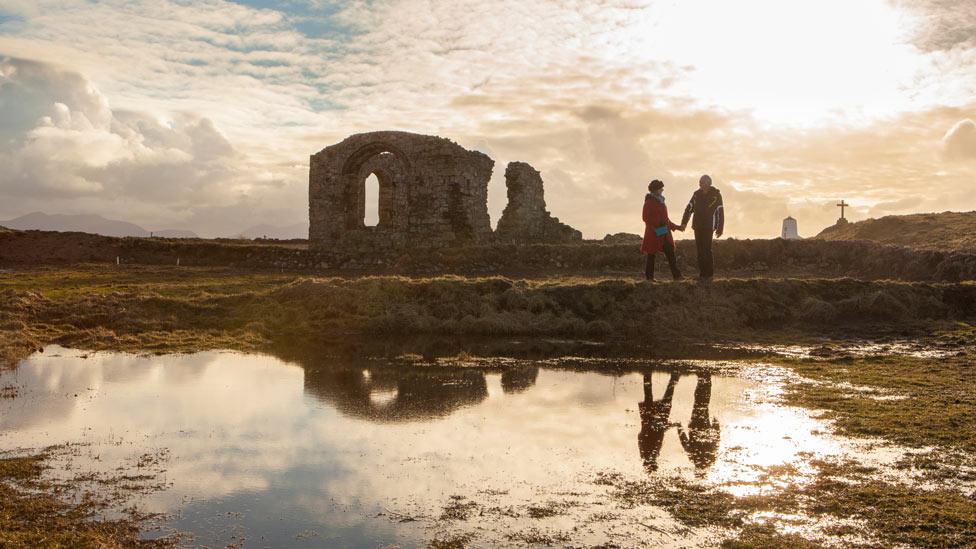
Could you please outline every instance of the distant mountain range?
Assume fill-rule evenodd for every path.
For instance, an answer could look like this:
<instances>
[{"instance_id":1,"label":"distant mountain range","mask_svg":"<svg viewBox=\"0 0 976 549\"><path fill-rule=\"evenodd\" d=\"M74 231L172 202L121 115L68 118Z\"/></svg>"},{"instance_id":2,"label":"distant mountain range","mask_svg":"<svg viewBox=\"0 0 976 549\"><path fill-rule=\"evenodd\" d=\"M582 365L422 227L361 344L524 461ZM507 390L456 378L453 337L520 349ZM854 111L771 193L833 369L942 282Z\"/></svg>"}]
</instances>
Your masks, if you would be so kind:
<instances>
[{"instance_id":1,"label":"distant mountain range","mask_svg":"<svg viewBox=\"0 0 976 549\"><path fill-rule=\"evenodd\" d=\"M108 219L98 215L78 215L48 214L41 212L34 212L11 220L0 221L0 225L11 229L26 230L38 230L68 232L82 232L117 237L132 236L137 237L149 237L151 232L133 223ZM162 230L153 232L155 236L175 238L191 238L198 237L194 232L183 230Z\"/></svg>"},{"instance_id":2,"label":"distant mountain range","mask_svg":"<svg viewBox=\"0 0 976 549\"><path fill-rule=\"evenodd\" d=\"M117 237L147 237L152 236L164 238L200 238L194 231L178 229L149 230L130 222L108 219L98 215L86 215L48 214L41 212L35 212L6 221L0 220L0 227L19 230L35 230L69 232L80 232ZM234 236L249 239L262 238L285 239L306 239L308 234L308 223L299 223L294 225L280 226L265 224L255 225Z\"/></svg>"}]
</instances>

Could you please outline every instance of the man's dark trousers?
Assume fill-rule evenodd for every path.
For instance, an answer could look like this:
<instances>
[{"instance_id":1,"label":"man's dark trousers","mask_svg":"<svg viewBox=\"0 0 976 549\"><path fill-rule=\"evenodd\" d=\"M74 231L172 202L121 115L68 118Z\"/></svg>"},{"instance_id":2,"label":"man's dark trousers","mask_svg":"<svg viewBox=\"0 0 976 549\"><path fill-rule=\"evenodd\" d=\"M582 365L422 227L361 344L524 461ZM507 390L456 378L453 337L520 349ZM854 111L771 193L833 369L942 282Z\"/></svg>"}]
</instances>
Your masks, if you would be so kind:
<instances>
[{"instance_id":1,"label":"man's dark trousers","mask_svg":"<svg viewBox=\"0 0 976 549\"><path fill-rule=\"evenodd\" d=\"M675 280L682 277L676 263L676 257L673 243L665 238L663 245L664 253L668 261L672 276ZM645 273L646 278L649 280L654 279L656 253L646 254Z\"/></svg>"},{"instance_id":2,"label":"man's dark trousers","mask_svg":"<svg viewBox=\"0 0 976 549\"><path fill-rule=\"evenodd\" d=\"M707 229L695 229L694 233L697 250L697 258L699 269L699 277L707 279L712 278L714 273L713 262L712 249L713 229L709 228Z\"/></svg>"}]
</instances>

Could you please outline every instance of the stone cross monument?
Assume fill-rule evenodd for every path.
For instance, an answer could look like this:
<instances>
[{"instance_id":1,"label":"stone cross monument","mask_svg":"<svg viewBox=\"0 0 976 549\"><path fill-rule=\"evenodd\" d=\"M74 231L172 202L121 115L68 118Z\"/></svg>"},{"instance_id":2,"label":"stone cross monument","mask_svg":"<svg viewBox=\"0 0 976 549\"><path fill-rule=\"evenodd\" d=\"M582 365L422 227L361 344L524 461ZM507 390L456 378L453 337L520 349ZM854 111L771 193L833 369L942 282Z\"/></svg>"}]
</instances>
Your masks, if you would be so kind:
<instances>
[{"instance_id":1,"label":"stone cross monument","mask_svg":"<svg viewBox=\"0 0 976 549\"><path fill-rule=\"evenodd\" d=\"M841 208L841 217L837 220L836 225L845 225L849 223L845 216L845 208L851 206L842 199L836 206Z\"/></svg>"}]
</instances>

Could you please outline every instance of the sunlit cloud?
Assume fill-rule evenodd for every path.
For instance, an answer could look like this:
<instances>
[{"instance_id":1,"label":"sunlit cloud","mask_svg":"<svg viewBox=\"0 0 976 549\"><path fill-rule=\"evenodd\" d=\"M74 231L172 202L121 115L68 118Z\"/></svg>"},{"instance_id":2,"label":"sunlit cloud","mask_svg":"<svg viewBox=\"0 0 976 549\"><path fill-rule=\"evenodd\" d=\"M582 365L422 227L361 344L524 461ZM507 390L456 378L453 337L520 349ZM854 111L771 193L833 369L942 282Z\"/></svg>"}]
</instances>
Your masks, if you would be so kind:
<instances>
[{"instance_id":1,"label":"sunlit cloud","mask_svg":"<svg viewBox=\"0 0 976 549\"><path fill-rule=\"evenodd\" d=\"M852 217L937 209L976 209L976 198L966 191L976 174L967 154L966 120L976 118L976 47L969 4L933 1L785 2L772 0L664 2L618 1L525 3L430 0L246 2L212 0L182 4L165 0L24 2L0 1L0 55L8 55L0 74L0 156L14 168L0 177L0 219L40 209L54 213L91 212L157 226L182 226L206 235L227 235L242 230L240 219L280 224L307 221L307 156L353 132L396 129L443 135L493 156L498 167L511 160L525 160L541 170L551 211L589 236L640 229L637 214L649 178L664 178L673 213L680 209L701 173L711 173L726 196L730 236L771 236L779 233L779 219L791 213L810 236L838 217L833 205L840 197L855 205ZM496 221L505 204L503 170L496 169L489 190L489 210ZM28 80L11 72L17 63L31 65L40 77Z\"/></svg>"},{"instance_id":2,"label":"sunlit cloud","mask_svg":"<svg viewBox=\"0 0 976 549\"><path fill-rule=\"evenodd\" d=\"M956 160L969 160L976 161L976 124L970 119L966 119L957 123L948 131L944 137L945 149L948 158Z\"/></svg>"}]
</instances>

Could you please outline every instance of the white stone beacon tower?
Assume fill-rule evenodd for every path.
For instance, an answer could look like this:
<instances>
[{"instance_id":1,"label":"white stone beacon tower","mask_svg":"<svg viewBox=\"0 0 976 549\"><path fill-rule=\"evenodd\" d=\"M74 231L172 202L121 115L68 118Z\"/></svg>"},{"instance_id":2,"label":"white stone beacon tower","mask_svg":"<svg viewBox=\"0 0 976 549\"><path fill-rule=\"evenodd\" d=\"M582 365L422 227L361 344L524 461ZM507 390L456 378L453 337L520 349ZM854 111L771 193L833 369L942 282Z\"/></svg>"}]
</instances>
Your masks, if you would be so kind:
<instances>
[{"instance_id":1,"label":"white stone beacon tower","mask_svg":"<svg viewBox=\"0 0 976 549\"><path fill-rule=\"evenodd\" d=\"M800 239L798 232L797 221L793 217L789 216L783 220L781 238L784 239Z\"/></svg>"}]
</instances>

